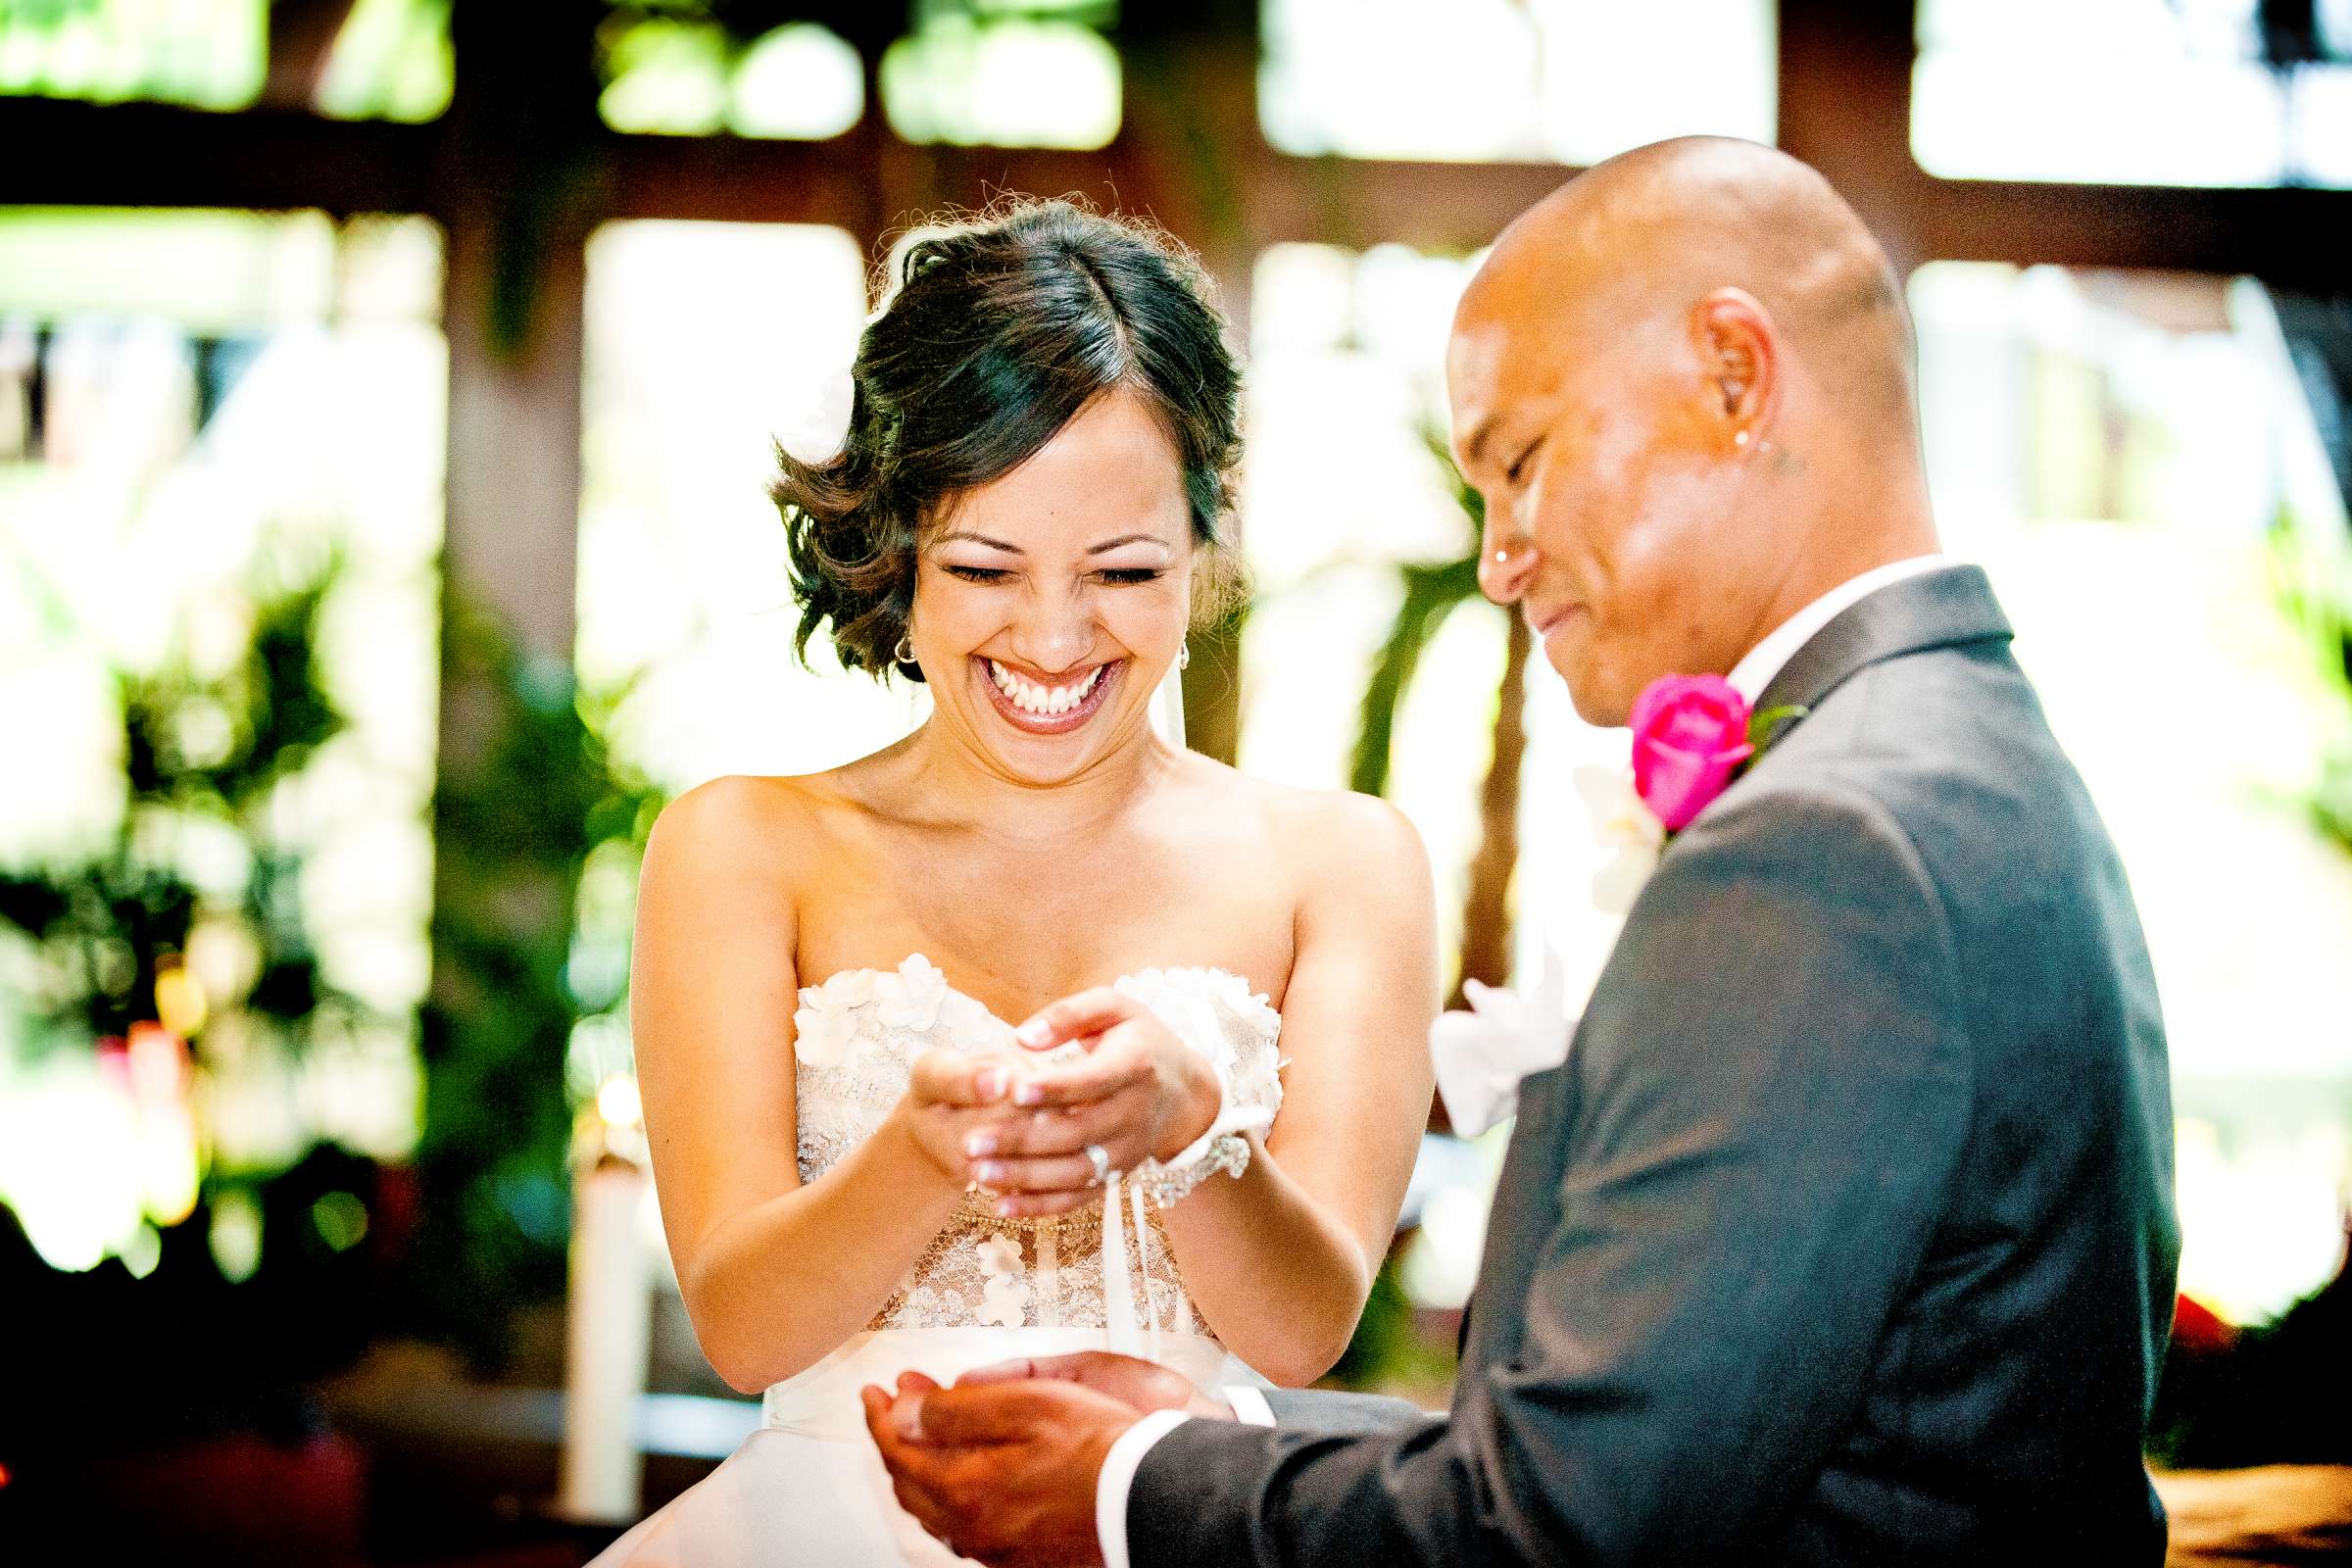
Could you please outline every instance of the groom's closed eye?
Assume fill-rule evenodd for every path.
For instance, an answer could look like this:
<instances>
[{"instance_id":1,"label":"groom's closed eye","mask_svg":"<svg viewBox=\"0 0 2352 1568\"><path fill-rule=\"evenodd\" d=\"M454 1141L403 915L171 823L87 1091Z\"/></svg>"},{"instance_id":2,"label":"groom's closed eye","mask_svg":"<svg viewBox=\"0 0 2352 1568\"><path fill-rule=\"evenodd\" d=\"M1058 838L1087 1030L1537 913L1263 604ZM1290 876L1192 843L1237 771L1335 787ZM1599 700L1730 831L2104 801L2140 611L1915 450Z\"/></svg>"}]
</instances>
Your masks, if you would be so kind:
<instances>
[{"instance_id":1,"label":"groom's closed eye","mask_svg":"<svg viewBox=\"0 0 2352 1568\"><path fill-rule=\"evenodd\" d=\"M1505 470L1505 479L1515 486L1520 482L1525 471L1544 442L1544 437L1539 436L1524 449Z\"/></svg>"}]
</instances>

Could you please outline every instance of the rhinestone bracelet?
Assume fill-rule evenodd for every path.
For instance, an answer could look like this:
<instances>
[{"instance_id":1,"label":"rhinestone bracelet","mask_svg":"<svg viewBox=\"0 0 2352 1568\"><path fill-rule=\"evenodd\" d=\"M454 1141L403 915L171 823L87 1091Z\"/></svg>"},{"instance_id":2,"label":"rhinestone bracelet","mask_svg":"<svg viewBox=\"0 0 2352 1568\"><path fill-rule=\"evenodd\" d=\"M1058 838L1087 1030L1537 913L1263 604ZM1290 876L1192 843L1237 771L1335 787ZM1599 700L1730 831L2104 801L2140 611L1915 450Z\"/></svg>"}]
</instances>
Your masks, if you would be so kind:
<instances>
[{"instance_id":1,"label":"rhinestone bracelet","mask_svg":"<svg viewBox=\"0 0 2352 1568\"><path fill-rule=\"evenodd\" d=\"M1250 1159L1250 1147L1247 1139L1238 1134L1226 1134L1212 1140L1203 1155L1180 1167L1164 1166L1154 1159L1147 1159L1126 1178L1154 1205L1165 1208L1187 1196L1210 1176L1222 1172L1238 1178L1244 1173Z\"/></svg>"}]
</instances>

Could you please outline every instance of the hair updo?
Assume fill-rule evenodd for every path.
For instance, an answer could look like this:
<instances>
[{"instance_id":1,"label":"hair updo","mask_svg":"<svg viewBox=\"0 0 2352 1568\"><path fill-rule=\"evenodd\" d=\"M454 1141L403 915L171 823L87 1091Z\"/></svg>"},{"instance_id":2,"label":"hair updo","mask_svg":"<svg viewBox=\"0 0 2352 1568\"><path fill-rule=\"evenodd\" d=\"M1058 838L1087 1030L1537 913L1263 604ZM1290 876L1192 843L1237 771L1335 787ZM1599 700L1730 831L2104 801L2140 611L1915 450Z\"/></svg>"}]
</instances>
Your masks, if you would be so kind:
<instances>
[{"instance_id":1,"label":"hair updo","mask_svg":"<svg viewBox=\"0 0 2352 1568\"><path fill-rule=\"evenodd\" d=\"M1206 273L1177 242L1141 225L1057 200L1030 202L920 237L905 250L893 291L858 340L847 439L834 458L810 465L778 448L779 474L770 489L786 527L794 589L802 609L795 649L806 663L808 642L826 621L844 666L922 678L895 657L911 612L921 531L960 495L1004 475L1031 457L1101 394L1132 386L1157 415L1179 459L1196 546L1207 548L1205 599L1213 605L1231 574L1222 532L1239 450L1239 369L1225 343Z\"/></svg>"}]
</instances>

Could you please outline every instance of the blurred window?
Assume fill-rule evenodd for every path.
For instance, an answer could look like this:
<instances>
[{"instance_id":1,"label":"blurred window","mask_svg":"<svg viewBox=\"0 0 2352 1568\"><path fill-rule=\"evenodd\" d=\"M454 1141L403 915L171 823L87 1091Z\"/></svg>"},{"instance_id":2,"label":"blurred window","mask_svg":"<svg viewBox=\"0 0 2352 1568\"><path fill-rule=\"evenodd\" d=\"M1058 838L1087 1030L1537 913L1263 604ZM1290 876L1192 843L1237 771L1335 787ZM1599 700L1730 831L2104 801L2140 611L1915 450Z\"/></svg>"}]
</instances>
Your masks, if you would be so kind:
<instances>
[{"instance_id":1,"label":"blurred window","mask_svg":"<svg viewBox=\"0 0 2352 1568\"><path fill-rule=\"evenodd\" d=\"M1988 567L2019 633L2016 649L2119 845L2143 920L2166 1013L2178 1114L2183 1290L2237 1322L2265 1319L2335 1273L2352 1172L2352 1054L2343 1032L2313 1023L2352 1015L2352 846L2328 840L2311 808L2332 749L2352 739L2352 685L2327 667L2281 594L2289 575L2328 577L2352 605L2352 557L2341 499L2261 287L2215 277L1943 263L1921 268L1909 286L1921 338L1923 410L1932 485L1948 548Z\"/></svg>"},{"instance_id":2,"label":"blurred window","mask_svg":"<svg viewBox=\"0 0 2352 1568\"><path fill-rule=\"evenodd\" d=\"M907 142L1091 148L1107 144L1120 125L1122 79L1118 55L1102 30L1117 19L1112 0L914 0L907 10L907 31L885 49L877 71L883 110L893 130ZM826 138L848 131L865 113L866 74L856 46L814 22L791 22L751 40L739 37L704 5L618 8L602 34L603 117L613 128L636 132Z\"/></svg>"},{"instance_id":3,"label":"blurred window","mask_svg":"<svg viewBox=\"0 0 2352 1568\"><path fill-rule=\"evenodd\" d=\"M1086 149L1106 145L1117 133L1121 121L1122 74L1117 52L1100 30L1116 21L1117 6L1107 0L914 0L909 34L892 45L880 66L884 106L893 129L907 141Z\"/></svg>"},{"instance_id":4,"label":"blurred window","mask_svg":"<svg viewBox=\"0 0 2352 1568\"><path fill-rule=\"evenodd\" d=\"M1771 143L1777 134L1775 0L1694 0L1673 6L1560 0L1263 0L1259 113L1267 139L1279 150L1297 155L1448 161L1548 160L1584 166L1644 143L1679 134L1720 133Z\"/></svg>"},{"instance_id":5,"label":"blurred window","mask_svg":"<svg viewBox=\"0 0 2352 1568\"><path fill-rule=\"evenodd\" d=\"M1922 169L1944 177L2189 186L2352 185L2352 0L2317 0L2308 35L2268 35L2252 0L2081 0L2056 6L2032 0L1921 0L1913 89L1911 148Z\"/></svg>"},{"instance_id":6,"label":"blurred window","mask_svg":"<svg viewBox=\"0 0 2352 1568\"><path fill-rule=\"evenodd\" d=\"M779 439L808 457L835 451L847 422L850 365L865 313L866 262L847 232L827 227L632 220L602 226L589 243L577 657L583 680L596 689L636 682L615 717L615 750L673 794L726 772L805 773L850 760L905 735L921 708L904 687L838 670L822 636L809 647L818 674L802 669L792 652L798 619L787 569L784 529L766 491Z\"/></svg>"},{"instance_id":7,"label":"blurred window","mask_svg":"<svg viewBox=\"0 0 2352 1568\"><path fill-rule=\"evenodd\" d=\"M158 1124L125 1122L95 1054L30 1038L44 974L19 941L0 943L0 1194L59 1267L85 1267L109 1250L137 1264L140 1185L121 1161L191 1162L181 1176L281 1170L321 1140L384 1158L405 1155L415 1143L420 1091L412 1018L426 986L431 852L425 818L435 754L437 584L446 397L438 231L422 219L0 208L0 708L9 734L37 737L0 767L0 865L20 874L75 867L129 832L135 863L166 867L197 889L199 916L186 963L208 1001L179 1003L175 1028L192 1037L200 1144L158 1143ZM330 558L339 564L319 614L318 679L349 722L270 795L266 825L224 822L217 803L149 804L128 814L120 681L169 670L217 681L247 658L259 595L301 579ZM318 1008L293 1028L240 1006L255 941L240 906L257 854L301 856L295 917L324 985L361 1005ZM202 751L224 720L198 699L176 713L178 745Z\"/></svg>"},{"instance_id":8,"label":"blurred window","mask_svg":"<svg viewBox=\"0 0 2352 1568\"><path fill-rule=\"evenodd\" d=\"M151 100L215 110L251 107L263 92L270 58L269 0L11 0L0 4L0 93L101 101ZM351 0L326 49L311 97L312 108L334 118L427 122L446 110L452 85L449 0ZM297 27L305 15L322 15L332 23L340 0L280 8Z\"/></svg>"},{"instance_id":9,"label":"blurred window","mask_svg":"<svg viewBox=\"0 0 2352 1568\"><path fill-rule=\"evenodd\" d=\"M866 266L854 239L832 227L628 220L602 226L589 242L576 665L589 692L624 692L608 731L616 758L673 796L722 774L803 774L845 763L904 737L929 710L920 691L841 670L821 633L804 669L793 651L797 623L781 519L766 492L779 441L808 459L837 451L850 410L849 368L865 314ZM616 843L582 868L572 972L609 975L617 993L628 971L638 867L632 847ZM566 1068L573 1091L584 1096L633 1061L625 1004L574 1026Z\"/></svg>"},{"instance_id":10,"label":"blurred window","mask_svg":"<svg viewBox=\"0 0 2352 1568\"><path fill-rule=\"evenodd\" d=\"M864 111L864 75L857 50L837 34L811 22L789 22L749 40L737 38L715 21L663 9L648 16L618 12L600 36L601 69L606 79L599 106L608 125L628 132L704 135L724 131L755 137L825 139L855 126Z\"/></svg>"},{"instance_id":11,"label":"blurred window","mask_svg":"<svg viewBox=\"0 0 2352 1568\"><path fill-rule=\"evenodd\" d=\"M0 92L106 101L152 99L214 109L235 109L249 104L260 90L267 66L267 0L192 0L167 8L137 0L55 0L48 4L19 2L0 7Z\"/></svg>"},{"instance_id":12,"label":"blurred window","mask_svg":"<svg viewBox=\"0 0 2352 1568\"><path fill-rule=\"evenodd\" d=\"M315 106L332 118L424 122L438 117L448 106L452 90L453 63L449 27L449 0L357 0L335 42L315 95Z\"/></svg>"}]
</instances>

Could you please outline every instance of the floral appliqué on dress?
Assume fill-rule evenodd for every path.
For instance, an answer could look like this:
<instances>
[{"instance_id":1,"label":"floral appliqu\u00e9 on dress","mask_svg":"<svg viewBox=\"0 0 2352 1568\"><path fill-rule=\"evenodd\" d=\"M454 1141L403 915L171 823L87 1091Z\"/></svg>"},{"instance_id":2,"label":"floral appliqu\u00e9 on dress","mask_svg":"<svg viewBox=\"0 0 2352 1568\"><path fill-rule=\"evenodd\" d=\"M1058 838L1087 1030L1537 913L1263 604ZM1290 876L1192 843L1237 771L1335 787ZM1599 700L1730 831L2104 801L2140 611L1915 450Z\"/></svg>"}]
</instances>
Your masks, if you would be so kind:
<instances>
[{"instance_id":1,"label":"floral appliqu\u00e9 on dress","mask_svg":"<svg viewBox=\"0 0 2352 1568\"><path fill-rule=\"evenodd\" d=\"M811 1181L878 1128L906 1088L913 1061L929 1050L948 1049L963 1054L1017 1051L1009 1025L953 985L924 956L914 954L894 970L847 970L799 993L795 1038L799 1170ZM930 1246L869 1327L876 1329L970 1325L1102 1327L1107 1322L1102 1269L1094 1261L1102 1242L1101 1202L1051 1222L1001 1220L975 1194ZM1235 1102L1277 1110L1281 1101L1280 1015L1240 978L1220 969L1145 969L1114 981L1114 988L1148 1005L1181 1040L1216 1064ZM1171 1328L1205 1334L1153 1212L1144 1234L1136 1238L1136 1315Z\"/></svg>"}]
</instances>

